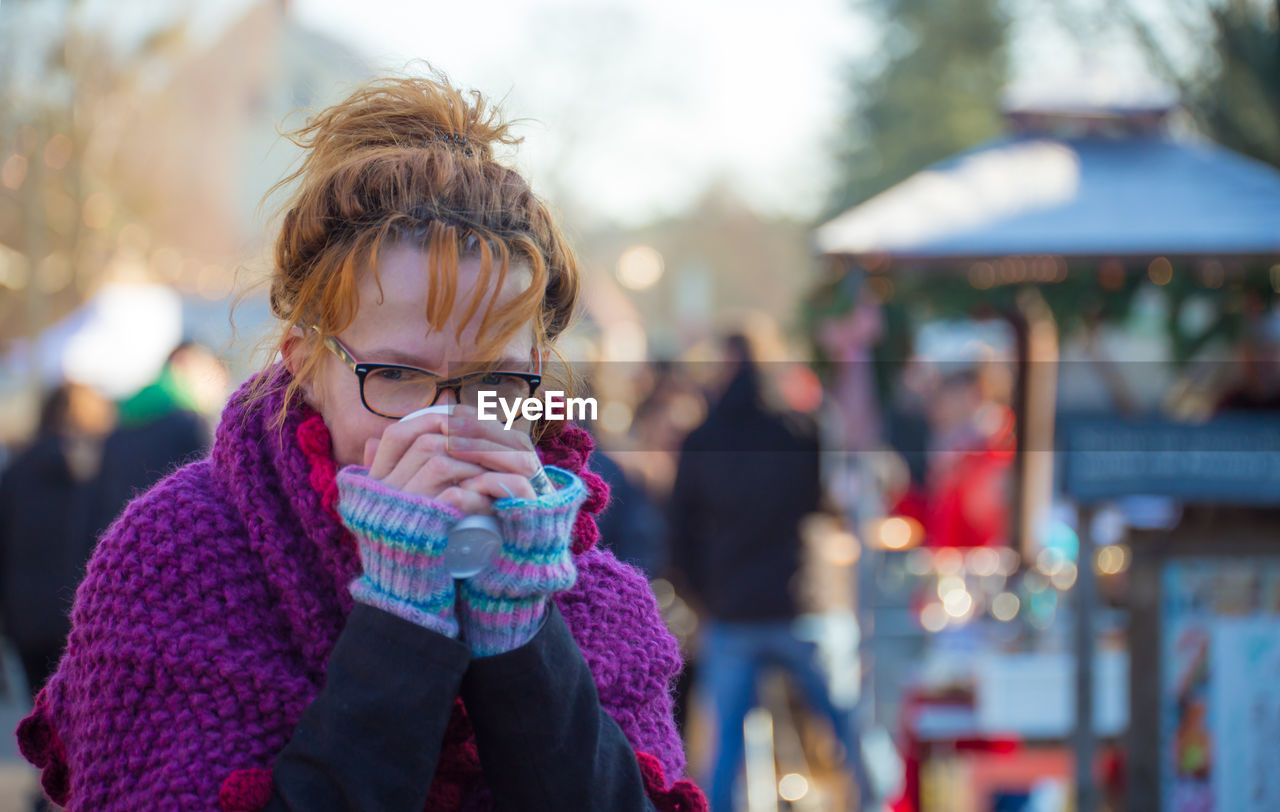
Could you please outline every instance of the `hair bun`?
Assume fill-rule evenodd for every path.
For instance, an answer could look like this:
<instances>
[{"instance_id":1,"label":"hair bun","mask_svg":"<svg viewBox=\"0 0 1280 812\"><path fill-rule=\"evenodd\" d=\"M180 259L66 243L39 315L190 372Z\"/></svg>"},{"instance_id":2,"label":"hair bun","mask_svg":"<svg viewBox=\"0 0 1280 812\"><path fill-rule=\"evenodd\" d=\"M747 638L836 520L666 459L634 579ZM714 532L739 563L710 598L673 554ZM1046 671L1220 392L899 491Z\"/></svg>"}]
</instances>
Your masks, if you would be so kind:
<instances>
[{"instance_id":1,"label":"hair bun","mask_svg":"<svg viewBox=\"0 0 1280 812\"><path fill-rule=\"evenodd\" d=\"M433 70L429 76L382 79L363 85L342 102L318 114L292 136L294 142L308 151L306 163L316 168L334 165L343 159L367 150L440 148L483 161L493 161L496 144L514 145L522 139L513 135L497 109L489 104L479 91L463 91L453 86L442 72Z\"/></svg>"}]
</instances>

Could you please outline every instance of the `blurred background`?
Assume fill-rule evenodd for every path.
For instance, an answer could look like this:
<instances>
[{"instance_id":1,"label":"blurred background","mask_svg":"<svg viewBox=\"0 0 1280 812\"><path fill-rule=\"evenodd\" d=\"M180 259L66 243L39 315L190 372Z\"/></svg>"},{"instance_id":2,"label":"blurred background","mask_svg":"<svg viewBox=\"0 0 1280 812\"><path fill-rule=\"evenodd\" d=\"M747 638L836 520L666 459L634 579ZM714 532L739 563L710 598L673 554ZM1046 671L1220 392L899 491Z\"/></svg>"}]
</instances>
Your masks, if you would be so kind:
<instances>
[{"instance_id":1,"label":"blurred background","mask_svg":"<svg viewBox=\"0 0 1280 812\"><path fill-rule=\"evenodd\" d=\"M780 596L772 616L807 653L798 670L761 667L741 725L743 771L720 769L749 810L856 808L858 797L899 810L1280 810L1280 346L1280 4L1270 0L799 0L786 4L716 0L527 0L498 4L237 0L215 3L0 0L0 609L5 643L3 723L13 727L61 646L67 606L94 538L128 498L169 466L203 452L227 394L263 363L271 323L264 288L277 198L263 198L299 155L279 134L373 75L436 68L500 101L526 139L512 159L561 213L585 269L583 318L561 347L599 399L597 463L619 496L604 518L603 541L646 573L689 662L677 696L692 774L707 787L725 753L723 691L734 674L719 632L744 625L733 595ZM726 334L743 334L767 410L814 439L785 453L815 459L821 492L793 498L798 519L738 552L695 548L687 517L726 509L686 450L700 425L721 425L747 359ZM28 809L33 782L9 739L0 749L0 809ZM784 450L745 430L730 452L763 459ZM771 562L771 577L735 574L715 556Z\"/></svg>"}]
</instances>

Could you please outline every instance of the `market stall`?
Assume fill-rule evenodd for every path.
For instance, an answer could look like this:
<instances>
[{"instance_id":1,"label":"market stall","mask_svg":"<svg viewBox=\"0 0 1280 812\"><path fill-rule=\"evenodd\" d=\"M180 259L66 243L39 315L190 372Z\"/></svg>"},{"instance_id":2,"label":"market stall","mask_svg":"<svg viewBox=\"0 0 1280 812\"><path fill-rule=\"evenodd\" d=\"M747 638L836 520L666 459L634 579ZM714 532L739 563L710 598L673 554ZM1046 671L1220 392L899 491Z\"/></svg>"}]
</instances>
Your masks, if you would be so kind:
<instances>
[{"instance_id":1,"label":"market stall","mask_svg":"<svg viewBox=\"0 0 1280 812\"><path fill-rule=\"evenodd\" d=\"M1109 687L1094 685L1115 651L1146 669L1145 627L1129 624L1124 585L1131 562L1145 561L1145 533L1166 534L1176 526L1185 494L1149 483L1156 474L1139 470L1127 490L1086 491L1058 468L1098 439L1065 417L1086 412L1106 426L1201 423L1228 407L1268 408L1271 400L1273 308L1280 285L1280 172L1207 142L1175 134L1168 106L1137 109L1015 110L1008 114L1008 134L927 169L822 226L814 235L825 273L813 289L808 312L821 362L846 424L865 423L866 403L850 403L845 393L877 385L883 430L878 444L835 433L835 481L868 548L859 573L860 620L864 631L864 698L879 721L900 730L937 683L925 684L945 638L966 637L967 690L974 693L986 678L975 665L986 655L1055 654L1056 683L1070 685L1070 724L1045 743L1071 749L1076 808L1102 808L1100 748L1127 730L1138 732L1137 692L1131 728L1127 708L1109 729L1094 717ZM937 404L970 403L969 412L990 416L1006 405L1012 421L999 445L996 419L958 445L919 439L951 425ZM934 384L913 394L923 405L903 419L904 383L931 364ZM919 351L927 328L944 330L939 346L978 349L937 360ZM954 328L961 323L1003 325L1006 341L972 341ZM979 556L945 554L959 544L999 550L998 569ZM901 808L935 808L910 779ZM962 725L956 739L1002 738L998 729ZM1003 521L977 521L994 493L1004 505ZM882 322L872 341L854 329L831 329L874 318ZM993 368L1009 377L1003 392L985 379ZM1004 485L994 469L1000 452L1010 456ZM1158 504L1117 501L1124 494L1158 496ZM884 455L839 453L879 449ZM901 487L906 469L915 488Z\"/></svg>"}]
</instances>

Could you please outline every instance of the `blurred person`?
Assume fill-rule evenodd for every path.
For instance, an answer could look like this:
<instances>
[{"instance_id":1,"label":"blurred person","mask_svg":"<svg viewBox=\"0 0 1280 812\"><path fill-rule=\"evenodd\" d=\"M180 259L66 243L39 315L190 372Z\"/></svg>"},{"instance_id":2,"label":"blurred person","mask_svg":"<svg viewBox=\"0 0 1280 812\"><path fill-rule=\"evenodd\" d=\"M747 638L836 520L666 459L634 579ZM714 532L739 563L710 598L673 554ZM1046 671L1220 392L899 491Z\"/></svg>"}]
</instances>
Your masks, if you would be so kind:
<instances>
[{"instance_id":1,"label":"blurred person","mask_svg":"<svg viewBox=\"0 0 1280 812\"><path fill-rule=\"evenodd\" d=\"M597 449L593 457L595 469L609 487L610 502L598 519L602 545L612 551L618 559L637 567L649 578L658 577L664 570L666 532L665 519L660 508L640 484L634 481L610 455Z\"/></svg>"},{"instance_id":2,"label":"blurred person","mask_svg":"<svg viewBox=\"0 0 1280 812\"><path fill-rule=\"evenodd\" d=\"M876 394L873 349L884 333L884 318L880 303L873 294L867 293L845 314L822 323L818 331L817 340L835 363L832 391L839 414L840 448L846 451L869 451L878 449L883 440L882 420Z\"/></svg>"},{"instance_id":3,"label":"blurred person","mask_svg":"<svg viewBox=\"0 0 1280 812\"><path fill-rule=\"evenodd\" d=\"M12 640L20 656L32 696L52 673L69 629L68 608L92 548L92 521L90 513L90 484L98 468L102 439L111 428L112 404L87 385L65 382L53 389L43 401L36 437L26 449L18 453L0 476L0 609L5 634Z\"/></svg>"},{"instance_id":4,"label":"blurred person","mask_svg":"<svg viewBox=\"0 0 1280 812\"><path fill-rule=\"evenodd\" d=\"M56 802L99 811L148 809L700 809L705 803L693 782L680 779L686 760L671 717L670 685L681 663L646 580L595 544L608 489L586 465L593 442L574 424L541 419L511 428L476 416L480 396L534 397L548 353L571 320L581 284L576 260L556 221L518 173L494 160L494 150L517 140L480 93L464 93L437 77L375 80L310 120L294 137L305 152L277 241L271 291L281 357L236 392L223 413L212 455L179 470L130 504L100 542L75 601L69 651L19 729L19 742ZM450 562L449 533L465 515L489 516L503 540L488 564L473 574Z\"/></svg>"},{"instance_id":5,"label":"blurred person","mask_svg":"<svg viewBox=\"0 0 1280 812\"><path fill-rule=\"evenodd\" d=\"M1252 295L1245 301L1246 327L1235 349L1237 373L1235 379L1218 400L1217 410L1221 412L1260 412L1280 410L1280 315L1266 308L1256 295Z\"/></svg>"},{"instance_id":6,"label":"blurred person","mask_svg":"<svg viewBox=\"0 0 1280 812\"><path fill-rule=\"evenodd\" d=\"M699 661L699 694L708 698L714 709L716 729L710 779L706 783L712 810L734 810L733 792L744 757L743 720L755 702L757 677L768 666L782 667L794 678L809 704L831 722L866 806L871 791L861 756L860 738L853 713L835 707L819 665L817 645L797 637L793 629L798 610L794 584L801 564L801 521L822 506L817 427L810 418L774 412L765 403L761 372L744 335L734 334L725 339L725 388L702 425L689 434L682 447L669 509L672 563L705 619Z\"/></svg>"},{"instance_id":7,"label":"blurred person","mask_svg":"<svg viewBox=\"0 0 1280 812\"><path fill-rule=\"evenodd\" d=\"M925 446L923 482L917 482L914 473L907 488L892 491L890 514L914 518L923 528L925 547L971 547L1007 544L1010 537L1010 508L1012 468L1016 446L1016 420L1013 412L998 395L988 391L987 370L981 365L953 365L943 375L929 365L929 383L921 386L925 394L923 426L915 425L899 447Z\"/></svg>"},{"instance_id":8,"label":"blurred person","mask_svg":"<svg viewBox=\"0 0 1280 812\"><path fill-rule=\"evenodd\" d=\"M172 350L156 378L118 406L118 426L106 441L94 501L94 531L98 535L111 523L129 501L152 486L166 474L207 453L212 441L212 429L205 415L217 411L226 394L227 376L225 367L208 349L187 340Z\"/></svg>"},{"instance_id":9,"label":"blurred person","mask_svg":"<svg viewBox=\"0 0 1280 812\"><path fill-rule=\"evenodd\" d=\"M660 504L666 504L673 484L680 445L689 432L699 424L705 415L705 405L698 387L668 359L651 361L652 383L637 403L628 432L633 452L620 461L645 491Z\"/></svg>"},{"instance_id":10,"label":"blurred person","mask_svg":"<svg viewBox=\"0 0 1280 812\"><path fill-rule=\"evenodd\" d=\"M927 413L930 429L927 512L923 522L927 546L970 547L1006 544L1010 537L1010 489L1015 446L1015 419L1011 409L986 393L982 369L975 367L955 371L943 377L929 404Z\"/></svg>"},{"instance_id":11,"label":"blurred person","mask_svg":"<svg viewBox=\"0 0 1280 812\"><path fill-rule=\"evenodd\" d=\"M593 467L608 487L609 501L597 518L601 546L610 550L619 560L637 567L649 580L662 574L665 557L665 520L659 507L640 481L621 466L607 447L599 441L592 422L583 426L592 434L592 439L596 444L592 457ZM582 395L589 397L599 397L593 374L582 385Z\"/></svg>"}]
</instances>

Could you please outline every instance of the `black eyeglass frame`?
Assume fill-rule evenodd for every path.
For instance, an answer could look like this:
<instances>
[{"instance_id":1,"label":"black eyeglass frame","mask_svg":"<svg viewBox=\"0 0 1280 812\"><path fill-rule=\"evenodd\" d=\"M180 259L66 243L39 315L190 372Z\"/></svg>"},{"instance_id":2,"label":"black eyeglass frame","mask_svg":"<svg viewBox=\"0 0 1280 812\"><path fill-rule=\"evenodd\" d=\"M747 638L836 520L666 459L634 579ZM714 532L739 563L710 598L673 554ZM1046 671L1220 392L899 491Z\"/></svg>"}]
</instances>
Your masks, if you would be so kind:
<instances>
[{"instance_id":1,"label":"black eyeglass frame","mask_svg":"<svg viewBox=\"0 0 1280 812\"><path fill-rule=\"evenodd\" d=\"M516 377L525 381L529 387L528 397L532 397L541 384L541 357L539 356L539 372L533 373L499 370L479 371L452 378L445 378L430 371L407 365L360 362L334 335L324 335L322 340L325 346L342 360L358 377L362 405L371 413L389 419L398 420L406 415L390 415L379 411L370 406L365 395L365 380L368 375L380 369L400 369L422 374L435 380L435 393L428 407L436 404L442 392L452 391L457 402L462 403L462 387L474 377L492 374L499 374Z\"/></svg>"}]
</instances>

